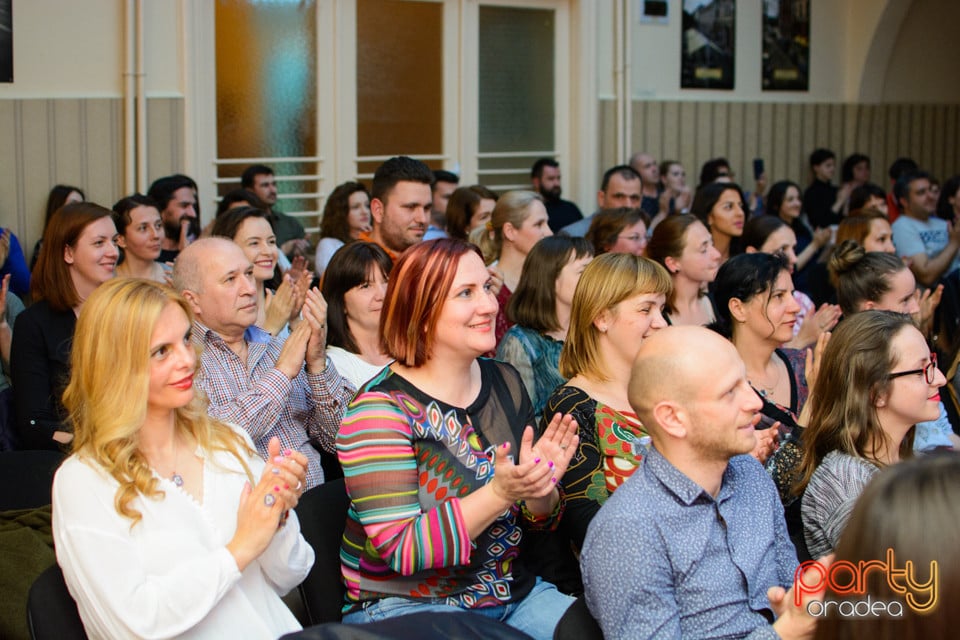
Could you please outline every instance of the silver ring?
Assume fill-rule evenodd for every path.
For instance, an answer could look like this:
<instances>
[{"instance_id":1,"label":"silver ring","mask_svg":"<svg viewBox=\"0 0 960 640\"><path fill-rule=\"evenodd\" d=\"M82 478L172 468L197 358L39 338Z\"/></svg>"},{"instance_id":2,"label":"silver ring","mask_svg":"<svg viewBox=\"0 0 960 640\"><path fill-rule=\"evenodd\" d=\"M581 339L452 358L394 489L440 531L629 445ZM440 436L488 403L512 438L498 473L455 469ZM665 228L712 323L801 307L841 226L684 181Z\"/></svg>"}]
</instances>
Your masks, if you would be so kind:
<instances>
[{"instance_id":1,"label":"silver ring","mask_svg":"<svg viewBox=\"0 0 960 640\"><path fill-rule=\"evenodd\" d=\"M303 486L302 482L298 480L298 484L297 485L296 490L299 491L303 488Z\"/></svg>"},{"instance_id":2,"label":"silver ring","mask_svg":"<svg viewBox=\"0 0 960 640\"><path fill-rule=\"evenodd\" d=\"M271 507L275 504L276 500L275 495L269 493L264 496L264 503L267 507Z\"/></svg>"}]
</instances>

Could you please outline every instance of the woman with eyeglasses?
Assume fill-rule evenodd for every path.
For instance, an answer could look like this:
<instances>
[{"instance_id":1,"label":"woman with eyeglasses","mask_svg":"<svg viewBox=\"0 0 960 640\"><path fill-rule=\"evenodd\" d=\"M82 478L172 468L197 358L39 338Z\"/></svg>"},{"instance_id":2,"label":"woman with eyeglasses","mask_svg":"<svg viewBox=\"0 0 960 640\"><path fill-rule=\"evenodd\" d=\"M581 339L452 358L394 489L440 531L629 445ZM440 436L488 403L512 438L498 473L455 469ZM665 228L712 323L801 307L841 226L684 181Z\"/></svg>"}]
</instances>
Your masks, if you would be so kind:
<instances>
[{"instance_id":1,"label":"woman with eyeglasses","mask_svg":"<svg viewBox=\"0 0 960 640\"><path fill-rule=\"evenodd\" d=\"M639 209L621 208L604 210L594 215L588 231L585 237L593 244L597 255L608 253L624 253L643 257L647 244L647 215Z\"/></svg>"},{"instance_id":2,"label":"woman with eyeglasses","mask_svg":"<svg viewBox=\"0 0 960 640\"><path fill-rule=\"evenodd\" d=\"M916 280L910 269L894 254L867 251L852 240L846 240L831 255L829 267L837 293L837 297L844 314L848 318L860 312L873 309L890 311L909 315L918 327L922 327L923 308L917 292ZM939 447L960 448L960 439L954 433L945 409L941 402L939 415L933 420L918 423L914 439L914 450L919 452L932 450ZM924 303L929 302L929 296L924 296Z\"/></svg>"},{"instance_id":3,"label":"woman with eyeglasses","mask_svg":"<svg viewBox=\"0 0 960 640\"><path fill-rule=\"evenodd\" d=\"M906 314L872 310L859 313L841 323L826 346L819 370L815 402L804 436L804 452L794 493L802 495L801 512L805 542L812 558L819 558L835 548L858 497L878 470L911 456L915 423L936 419L940 409L939 389L946 382L923 336Z\"/></svg>"}]
</instances>

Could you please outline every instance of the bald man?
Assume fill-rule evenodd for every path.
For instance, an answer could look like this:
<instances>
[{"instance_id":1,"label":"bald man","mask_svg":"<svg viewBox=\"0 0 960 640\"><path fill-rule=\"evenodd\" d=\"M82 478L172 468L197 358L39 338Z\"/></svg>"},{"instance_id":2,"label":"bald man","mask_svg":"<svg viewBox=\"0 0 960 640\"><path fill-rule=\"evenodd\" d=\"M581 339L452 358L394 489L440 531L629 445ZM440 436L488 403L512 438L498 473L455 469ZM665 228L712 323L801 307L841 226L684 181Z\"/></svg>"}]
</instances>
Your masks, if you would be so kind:
<instances>
[{"instance_id":1,"label":"bald man","mask_svg":"<svg viewBox=\"0 0 960 640\"><path fill-rule=\"evenodd\" d=\"M652 446L635 474L610 497L592 522L582 550L581 563L587 604L608 639L715 637L786 638L812 637L816 620L792 602L792 585L798 561L785 526L783 511L775 485L759 463L748 455L757 443L754 430L761 402L747 381L744 363L730 342L703 327L671 326L644 340L632 370L628 391L631 404L652 437Z\"/></svg>"},{"instance_id":2,"label":"bald man","mask_svg":"<svg viewBox=\"0 0 960 640\"><path fill-rule=\"evenodd\" d=\"M255 325L258 310L253 267L237 244L222 238L203 238L186 247L178 256L173 273L174 284L191 306L195 316L191 339L201 350L197 383L209 399L208 412L212 417L239 425L247 431L261 456L266 456L269 440L277 435L284 449L296 449L308 458L307 489L322 483L324 478L318 447L333 453L334 440L347 405L355 393L353 386L339 375L326 356L326 306L317 288L309 292L303 310L303 319L287 338L275 337Z\"/></svg>"}]
</instances>

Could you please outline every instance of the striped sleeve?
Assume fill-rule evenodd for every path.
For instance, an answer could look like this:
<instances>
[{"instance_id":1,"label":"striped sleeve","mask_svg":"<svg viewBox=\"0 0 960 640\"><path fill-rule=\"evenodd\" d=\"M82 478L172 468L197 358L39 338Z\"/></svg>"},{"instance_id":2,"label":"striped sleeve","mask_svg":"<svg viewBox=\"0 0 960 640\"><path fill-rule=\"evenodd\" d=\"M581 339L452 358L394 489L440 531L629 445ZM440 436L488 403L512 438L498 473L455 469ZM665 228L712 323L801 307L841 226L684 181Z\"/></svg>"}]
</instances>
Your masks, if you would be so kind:
<instances>
[{"instance_id":1,"label":"striped sleeve","mask_svg":"<svg viewBox=\"0 0 960 640\"><path fill-rule=\"evenodd\" d=\"M352 502L351 516L355 515L367 535L366 549L374 548L384 563L401 575L410 575L426 569L468 564L472 548L457 498L450 499L428 512L422 512L418 498L418 472L411 427L406 416L387 394L366 391L357 396L348 408L337 437L338 456L344 471L346 486Z\"/></svg>"}]
</instances>

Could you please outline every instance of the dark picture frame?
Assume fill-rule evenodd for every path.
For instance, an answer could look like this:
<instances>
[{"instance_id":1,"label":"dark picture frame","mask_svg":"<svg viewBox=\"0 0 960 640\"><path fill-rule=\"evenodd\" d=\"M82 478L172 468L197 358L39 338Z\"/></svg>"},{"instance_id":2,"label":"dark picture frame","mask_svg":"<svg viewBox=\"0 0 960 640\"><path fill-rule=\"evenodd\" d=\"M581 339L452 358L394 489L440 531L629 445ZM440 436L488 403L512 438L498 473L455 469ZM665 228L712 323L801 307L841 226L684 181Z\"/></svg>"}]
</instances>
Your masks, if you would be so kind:
<instances>
[{"instance_id":1,"label":"dark picture frame","mask_svg":"<svg viewBox=\"0 0 960 640\"><path fill-rule=\"evenodd\" d=\"M810 0L763 0L762 32L763 36L762 61L762 90L767 91L809 91L809 66Z\"/></svg>"},{"instance_id":2,"label":"dark picture frame","mask_svg":"<svg viewBox=\"0 0 960 640\"><path fill-rule=\"evenodd\" d=\"M736 0L684 0L681 33L681 88L733 90L734 85L736 13Z\"/></svg>"}]
</instances>

